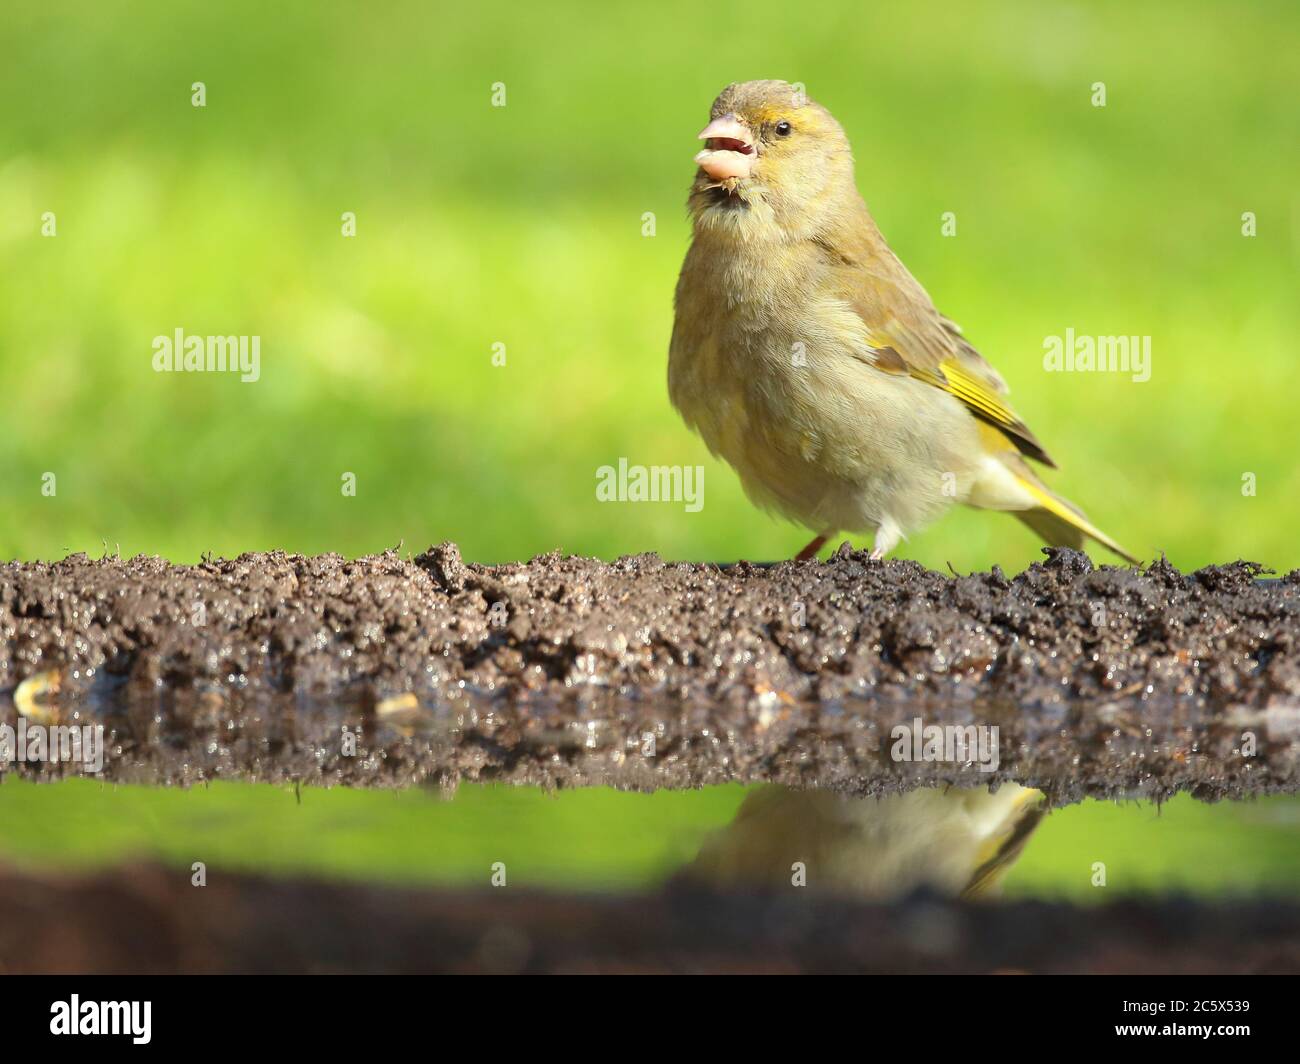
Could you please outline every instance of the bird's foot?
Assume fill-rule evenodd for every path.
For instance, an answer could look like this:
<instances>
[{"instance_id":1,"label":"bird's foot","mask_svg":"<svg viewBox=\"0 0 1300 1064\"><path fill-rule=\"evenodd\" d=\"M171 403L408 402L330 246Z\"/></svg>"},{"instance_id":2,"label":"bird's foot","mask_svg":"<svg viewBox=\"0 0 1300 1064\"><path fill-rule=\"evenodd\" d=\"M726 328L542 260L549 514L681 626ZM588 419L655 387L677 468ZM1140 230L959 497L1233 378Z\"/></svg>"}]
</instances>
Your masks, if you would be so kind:
<instances>
[{"instance_id":1,"label":"bird's foot","mask_svg":"<svg viewBox=\"0 0 1300 1064\"><path fill-rule=\"evenodd\" d=\"M799 561L805 561L814 558L826 543L832 533L828 532L816 537L808 544L796 555L794 560Z\"/></svg>"},{"instance_id":2,"label":"bird's foot","mask_svg":"<svg viewBox=\"0 0 1300 1064\"><path fill-rule=\"evenodd\" d=\"M880 561L897 546L902 537L902 530L900 526L893 518L886 516L881 521L877 529L874 540L873 549L869 556L870 560Z\"/></svg>"}]
</instances>

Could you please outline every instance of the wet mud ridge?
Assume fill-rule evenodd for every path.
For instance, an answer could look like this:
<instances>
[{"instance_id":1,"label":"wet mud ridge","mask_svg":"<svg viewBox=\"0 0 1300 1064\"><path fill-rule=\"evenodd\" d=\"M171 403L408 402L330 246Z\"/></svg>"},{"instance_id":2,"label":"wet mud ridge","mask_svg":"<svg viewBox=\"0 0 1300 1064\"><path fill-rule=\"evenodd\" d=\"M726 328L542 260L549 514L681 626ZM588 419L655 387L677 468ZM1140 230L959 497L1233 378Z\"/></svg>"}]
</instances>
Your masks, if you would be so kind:
<instances>
[{"instance_id":1,"label":"wet mud ridge","mask_svg":"<svg viewBox=\"0 0 1300 1064\"><path fill-rule=\"evenodd\" d=\"M1084 906L1028 901L989 906L920 896L885 906L804 894L722 894L674 889L648 895L563 895L514 890L446 892L223 874L199 891L172 870L143 864L81 878L36 876L0 868L0 969L8 973L318 973L331 971L410 973L695 972L1024 973L1294 973L1300 970L1300 909L1290 903L1263 900L1214 904L1167 898Z\"/></svg>"},{"instance_id":2,"label":"wet mud ridge","mask_svg":"<svg viewBox=\"0 0 1300 1064\"><path fill-rule=\"evenodd\" d=\"M876 795L927 785L1013 780L1042 787L1059 801L1128 794L1159 798L1184 790L1209 799L1300 789L1300 571L1273 579L1245 561L1186 574L1161 561L1142 571L1095 566L1081 553L1056 549L1020 576L939 574L904 561L875 562L845 546L827 562L718 566L666 562L651 554L607 562L555 555L504 566L466 565L452 544L411 557L392 552L360 559L257 554L184 566L142 556L0 566L0 725L105 726L104 779L185 784L227 778L379 787L494 779L551 786L691 787L728 781L773 781ZM897 728L998 728L990 757L934 759L922 739L899 748ZM77 773L83 766L11 758L8 770L39 779Z\"/></svg>"}]
</instances>

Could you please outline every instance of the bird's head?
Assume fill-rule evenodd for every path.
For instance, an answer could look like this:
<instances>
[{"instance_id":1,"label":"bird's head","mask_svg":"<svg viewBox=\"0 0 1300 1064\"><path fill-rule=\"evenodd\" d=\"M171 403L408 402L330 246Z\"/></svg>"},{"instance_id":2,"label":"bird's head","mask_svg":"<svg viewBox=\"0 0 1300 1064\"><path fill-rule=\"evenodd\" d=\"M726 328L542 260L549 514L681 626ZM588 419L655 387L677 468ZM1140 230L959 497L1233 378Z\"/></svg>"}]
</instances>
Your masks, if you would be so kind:
<instances>
[{"instance_id":1,"label":"bird's head","mask_svg":"<svg viewBox=\"0 0 1300 1064\"><path fill-rule=\"evenodd\" d=\"M707 143L694 158L698 168L688 204L697 229L720 231L748 240L767 234L795 240L816 231L839 206L842 195L855 194L851 150L842 128L825 108L809 99L800 86L775 79L731 84L712 104L709 122L698 136Z\"/></svg>"}]
</instances>

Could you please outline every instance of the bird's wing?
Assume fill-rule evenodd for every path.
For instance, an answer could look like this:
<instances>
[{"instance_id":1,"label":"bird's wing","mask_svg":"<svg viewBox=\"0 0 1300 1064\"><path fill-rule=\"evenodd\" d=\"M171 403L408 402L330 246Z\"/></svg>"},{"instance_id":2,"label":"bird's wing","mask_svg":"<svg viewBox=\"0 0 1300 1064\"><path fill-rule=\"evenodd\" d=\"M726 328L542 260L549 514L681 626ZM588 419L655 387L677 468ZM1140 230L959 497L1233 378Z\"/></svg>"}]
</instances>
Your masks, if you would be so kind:
<instances>
[{"instance_id":1,"label":"bird's wing","mask_svg":"<svg viewBox=\"0 0 1300 1064\"><path fill-rule=\"evenodd\" d=\"M827 246L840 295L867 326L867 342L872 350L872 364L881 371L908 375L953 395L976 417L996 428L1020 452L1054 468L1055 464L1031 431L1004 400L1008 387L999 373L963 338L959 326L939 313L925 291L876 233L849 248Z\"/></svg>"}]
</instances>

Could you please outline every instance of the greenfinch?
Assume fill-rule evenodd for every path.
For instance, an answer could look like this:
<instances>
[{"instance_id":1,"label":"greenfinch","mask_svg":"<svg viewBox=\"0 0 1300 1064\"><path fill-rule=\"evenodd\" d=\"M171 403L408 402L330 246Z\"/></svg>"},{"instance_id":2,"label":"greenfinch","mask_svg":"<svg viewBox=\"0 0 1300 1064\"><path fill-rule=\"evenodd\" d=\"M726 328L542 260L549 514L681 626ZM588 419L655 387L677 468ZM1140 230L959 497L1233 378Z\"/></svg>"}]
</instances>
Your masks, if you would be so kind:
<instances>
[{"instance_id":1,"label":"greenfinch","mask_svg":"<svg viewBox=\"0 0 1300 1064\"><path fill-rule=\"evenodd\" d=\"M855 185L853 157L845 132L828 111L790 83L768 80L731 84L714 101L688 202L694 233L677 284L668 373L670 398L684 419L738 474L751 500L810 528L817 536L797 557L812 557L836 531L874 534L872 557L881 559L908 533L923 527L956 503L1013 513L1049 544L1079 548L1090 538L1133 563L1134 558L1037 477L1028 460L1055 467L1041 443L1006 402L1007 385L997 371L968 343L886 244Z\"/></svg>"}]
</instances>

